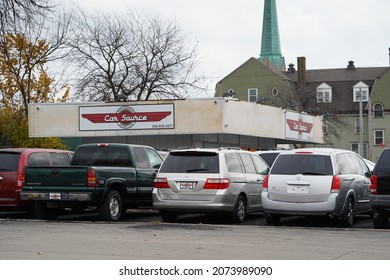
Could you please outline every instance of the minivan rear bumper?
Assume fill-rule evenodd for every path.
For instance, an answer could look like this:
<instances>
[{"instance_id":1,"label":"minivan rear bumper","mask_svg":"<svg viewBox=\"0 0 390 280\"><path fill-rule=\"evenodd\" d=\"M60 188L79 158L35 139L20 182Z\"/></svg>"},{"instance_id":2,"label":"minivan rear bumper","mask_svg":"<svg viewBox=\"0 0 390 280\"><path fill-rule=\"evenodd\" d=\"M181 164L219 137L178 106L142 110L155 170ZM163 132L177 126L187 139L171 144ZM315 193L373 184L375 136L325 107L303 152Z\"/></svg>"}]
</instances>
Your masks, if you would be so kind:
<instances>
[{"instance_id":1,"label":"minivan rear bumper","mask_svg":"<svg viewBox=\"0 0 390 280\"><path fill-rule=\"evenodd\" d=\"M271 200L268 195L268 192L264 191L262 193L262 205L264 212L273 214L292 215L328 215L330 214L339 216L341 212L341 207L336 207L337 198L337 194L330 194L328 201L318 202L301 202L297 203Z\"/></svg>"}]
</instances>

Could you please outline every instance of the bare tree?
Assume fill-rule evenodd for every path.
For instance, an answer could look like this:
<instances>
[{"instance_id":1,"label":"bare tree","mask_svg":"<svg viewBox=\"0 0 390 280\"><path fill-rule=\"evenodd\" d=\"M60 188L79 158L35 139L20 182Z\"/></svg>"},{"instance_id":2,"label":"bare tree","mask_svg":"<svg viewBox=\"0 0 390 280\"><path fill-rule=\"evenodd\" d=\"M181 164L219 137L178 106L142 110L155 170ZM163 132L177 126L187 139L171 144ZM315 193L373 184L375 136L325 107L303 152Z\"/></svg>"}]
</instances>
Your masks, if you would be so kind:
<instances>
[{"instance_id":1,"label":"bare tree","mask_svg":"<svg viewBox=\"0 0 390 280\"><path fill-rule=\"evenodd\" d=\"M77 32L71 41L70 46L74 49L73 57L80 71L79 76L76 99L95 101L102 100L106 101L122 99L133 100L143 100L169 98L183 98L187 96L187 88L202 89L200 85L203 78L195 76L194 69L196 58L195 47L188 47L185 43L185 37L179 27L173 22L163 21L155 16L150 18L137 16L130 12L122 14L115 14L97 13L91 16L81 12L77 22Z\"/></svg>"},{"instance_id":2,"label":"bare tree","mask_svg":"<svg viewBox=\"0 0 390 280\"><path fill-rule=\"evenodd\" d=\"M50 10L53 6L50 5L51 0L0 0L0 28L3 34L8 32L8 27L13 25L17 20L29 21L33 19L36 15L44 13L46 11Z\"/></svg>"}]
</instances>

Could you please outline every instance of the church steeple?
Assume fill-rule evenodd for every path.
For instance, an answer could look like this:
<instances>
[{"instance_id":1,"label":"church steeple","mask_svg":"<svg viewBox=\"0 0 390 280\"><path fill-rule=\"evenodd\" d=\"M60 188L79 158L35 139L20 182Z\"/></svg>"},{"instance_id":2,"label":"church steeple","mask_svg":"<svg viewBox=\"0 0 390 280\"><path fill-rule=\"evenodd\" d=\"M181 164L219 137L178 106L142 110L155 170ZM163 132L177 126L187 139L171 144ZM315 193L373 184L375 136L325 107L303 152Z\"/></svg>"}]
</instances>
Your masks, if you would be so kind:
<instances>
[{"instance_id":1,"label":"church steeple","mask_svg":"<svg viewBox=\"0 0 390 280\"><path fill-rule=\"evenodd\" d=\"M281 70L285 71L285 63L284 58L281 53L280 41L278 23L276 4L276 0L264 0L263 22L262 33L261 51L260 56L260 60L269 65L275 66Z\"/></svg>"}]
</instances>

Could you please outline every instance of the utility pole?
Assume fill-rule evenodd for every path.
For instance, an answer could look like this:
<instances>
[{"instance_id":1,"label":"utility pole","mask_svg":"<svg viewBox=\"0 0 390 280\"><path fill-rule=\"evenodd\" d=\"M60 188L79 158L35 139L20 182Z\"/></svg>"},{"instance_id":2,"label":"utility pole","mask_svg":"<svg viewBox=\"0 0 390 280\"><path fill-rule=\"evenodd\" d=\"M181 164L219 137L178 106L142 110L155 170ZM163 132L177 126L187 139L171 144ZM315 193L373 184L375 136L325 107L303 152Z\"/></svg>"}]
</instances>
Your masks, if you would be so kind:
<instances>
[{"instance_id":1,"label":"utility pole","mask_svg":"<svg viewBox=\"0 0 390 280\"><path fill-rule=\"evenodd\" d=\"M362 90L363 89L359 88L359 124L360 128L359 133L359 141L360 139L359 148L359 153L363 158L363 113L362 96Z\"/></svg>"}]
</instances>

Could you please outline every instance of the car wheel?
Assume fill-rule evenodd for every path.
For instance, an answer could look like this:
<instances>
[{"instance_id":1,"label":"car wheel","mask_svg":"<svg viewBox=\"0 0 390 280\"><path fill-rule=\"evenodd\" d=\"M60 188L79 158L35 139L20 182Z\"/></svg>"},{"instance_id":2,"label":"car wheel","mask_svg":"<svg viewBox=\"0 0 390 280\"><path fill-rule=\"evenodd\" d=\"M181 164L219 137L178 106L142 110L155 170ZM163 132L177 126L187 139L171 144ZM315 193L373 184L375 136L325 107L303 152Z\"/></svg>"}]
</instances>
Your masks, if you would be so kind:
<instances>
[{"instance_id":1,"label":"car wheel","mask_svg":"<svg viewBox=\"0 0 390 280\"><path fill-rule=\"evenodd\" d=\"M380 209L373 209L373 224L376 229L382 229L387 227L388 221L388 217L387 213Z\"/></svg>"},{"instance_id":2,"label":"car wheel","mask_svg":"<svg viewBox=\"0 0 390 280\"><path fill-rule=\"evenodd\" d=\"M48 208L45 203L41 202L36 202L34 205L34 209L35 215L38 219L49 220L53 220L57 219L58 215L59 215L58 210L57 208Z\"/></svg>"},{"instance_id":3,"label":"car wheel","mask_svg":"<svg viewBox=\"0 0 390 280\"><path fill-rule=\"evenodd\" d=\"M103 202L99 207L99 213L100 217L102 220L111 221L116 221L120 219L122 212L122 200L120 195L117 191L113 190L109 190Z\"/></svg>"},{"instance_id":4,"label":"car wheel","mask_svg":"<svg viewBox=\"0 0 390 280\"><path fill-rule=\"evenodd\" d=\"M172 223L177 221L177 218L178 214L174 212L164 211L165 210L160 210L159 212L161 217L163 221L168 223Z\"/></svg>"},{"instance_id":5,"label":"car wheel","mask_svg":"<svg viewBox=\"0 0 390 280\"><path fill-rule=\"evenodd\" d=\"M344 211L340 217L340 221L343 226L348 227L352 226L354 222L354 214L355 216L354 209L354 202L352 197L349 197L347 200Z\"/></svg>"},{"instance_id":6,"label":"car wheel","mask_svg":"<svg viewBox=\"0 0 390 280\"><path fill-rule=\"evenodd\" d=\"M280 216L278 215L266 213L264 213L264 217L268 225L278 225L280 222Z\"/></svg>"},{"instance_id":7,"label":"car wheel","mask_svg":"<svg viewBox=\"0 0 390 280\"><path fill-rule=\"evenodd\" d=\"M239 195L234 208L232 215L233 221L239 223L245 221L247 213L247 207L245 198L241 195Z\"/></svg>"}]
</instances>

